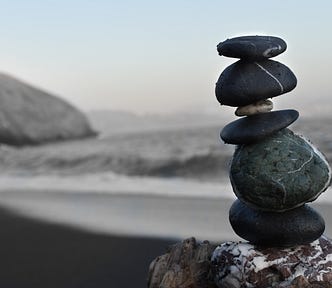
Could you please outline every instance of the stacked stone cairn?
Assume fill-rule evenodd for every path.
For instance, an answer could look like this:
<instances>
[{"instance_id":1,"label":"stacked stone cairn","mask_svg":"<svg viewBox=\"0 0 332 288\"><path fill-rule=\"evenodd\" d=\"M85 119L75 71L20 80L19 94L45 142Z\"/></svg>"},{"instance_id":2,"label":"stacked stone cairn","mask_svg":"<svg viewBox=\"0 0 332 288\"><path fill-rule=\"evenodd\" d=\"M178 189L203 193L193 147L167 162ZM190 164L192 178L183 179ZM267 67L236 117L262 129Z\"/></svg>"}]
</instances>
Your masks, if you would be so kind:
<instances>
[{"instance_id":1,"label":"stacked stone cairn","mask_svg":"<svg viewBox=\"0 0 332 288\"><path fill-rule=\"evenodd\" d=\"M269 36L244 36L230 39L220 43L217 47L219 55L241 59L225 69L219 77L215 90L217 99L222 105L237 107L235 114L241 118L225 126L221 132L221 138L225 143L237 145L230 166L230 178L233 189L238 199L234 202L229 212L229 219L234 232L249 242L226 242L217 247L213 254L212 259L216 285L223 288L252 287L289 287L294 279L301 279L307 283L332 283L332 242L326 237L322 235L325 229L324 219L312 208L305 203L313 201L330 185L331 171L327 160L311 143L301 136L295 134L287 127L298 119L299 113L293 109L273 111L273 103L267 99L281 95L294 89L298 80L288 67L278 62L268 59L278 55L286 50L287 45L281 38Z\"/></svg>"}]
</instances>

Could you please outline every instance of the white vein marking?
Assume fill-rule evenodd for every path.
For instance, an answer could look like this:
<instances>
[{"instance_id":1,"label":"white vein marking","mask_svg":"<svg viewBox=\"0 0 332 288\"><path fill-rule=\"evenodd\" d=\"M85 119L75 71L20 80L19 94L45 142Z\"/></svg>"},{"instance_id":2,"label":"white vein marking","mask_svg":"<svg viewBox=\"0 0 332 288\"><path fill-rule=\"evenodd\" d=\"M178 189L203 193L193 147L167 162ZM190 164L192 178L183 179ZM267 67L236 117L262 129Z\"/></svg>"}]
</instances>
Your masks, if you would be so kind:
<instances>
[{"instance_id":1,"label":"white vein marking","mask_svg":"<svg viewBox=\"0 0 332 288\"><path fill-rule=\"evenodd\" d=\"M280 87L280 88L281 91L279 92L283 93L284 89L284 88L280 81L272 74L261 65L256 62L255 63L256 65L271 77L277 82Z\"/></svg>"},{"instance_id":2,"label":"white vein marking","mask_svg":"<svg viewBox=\"0 0 332 288\"><path fill-rule=\"evenodd\" d=\"M313 152L311 152L310 158L305 162L301 165L301 167L297 169L292 171L289 171L286 173L290 174L301 171L303 167L307 164L312 160L314 156Z\"/></svg>"}]
</instances>

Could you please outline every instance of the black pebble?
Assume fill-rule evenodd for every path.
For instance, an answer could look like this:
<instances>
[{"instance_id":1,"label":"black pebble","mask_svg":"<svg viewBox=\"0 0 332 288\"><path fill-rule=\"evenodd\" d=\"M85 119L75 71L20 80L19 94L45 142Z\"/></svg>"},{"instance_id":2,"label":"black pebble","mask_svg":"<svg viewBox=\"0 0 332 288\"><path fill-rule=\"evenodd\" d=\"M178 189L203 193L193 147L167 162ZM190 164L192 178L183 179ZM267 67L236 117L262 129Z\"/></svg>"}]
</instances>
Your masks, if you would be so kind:
<instances>
[{"instance_id":1,"label":"black pebble","mask_svg":"<svg viewBox=\"0 0 332 288\"><path fill-rule=\"evenodd\" d=\"M286 42L280 38L272 36L242 36L225 40L217 45L217 50L219 55L229 57L245 59L250 59L254 60L261 59L259 60L270 58L278 55L282 53L286 50L287 46Z\"/></svg>"},{"instance_id":2,"label":"black pebble","mask_svg":"<svg viewBox=\"0 0 332 288\"><path fill-rule=\"evenodd\" d=\"M256 142L282 129L287 127L297 119L299 115L298 111L290 109L288 110L282 110L256 114L244 117L230 123L226 125L223 129L220 134L221 139L226 143L231 144L247 144Z\"/></svg>"},{"instance_id":3,"label":"black pebble","mask_svg":"<svg viewBox=\"0 0 332 288\"><path fill-rule=\"evenodd\" d=\"M242 60L239 60L225 69L220 76L216 84L215 93L218 101L223 105L234 106L234 107L247 105L265 99L274 97L288 92L294 89L297 84L297 79L291 70L286 66L276 61L268 60L257 62L250 62Z\"/></svg>"},{"instance_id":4,"label":"black pebble","mask_svg":"<svg viewBox=\"0 0 332 288\"><path fill-rule=\"evenodd\" d=\"M325 223L323 218L313 209L306 205L282 213L274 212L269 212L253 209L249 207L239 200L236 200L230 209L229 214L229 219L232 227L236 234L255 245L274 247L289 247L297 245L301 245L310 243L319 238L323 233L325 229Z\"/></svg>"}]
</instances>

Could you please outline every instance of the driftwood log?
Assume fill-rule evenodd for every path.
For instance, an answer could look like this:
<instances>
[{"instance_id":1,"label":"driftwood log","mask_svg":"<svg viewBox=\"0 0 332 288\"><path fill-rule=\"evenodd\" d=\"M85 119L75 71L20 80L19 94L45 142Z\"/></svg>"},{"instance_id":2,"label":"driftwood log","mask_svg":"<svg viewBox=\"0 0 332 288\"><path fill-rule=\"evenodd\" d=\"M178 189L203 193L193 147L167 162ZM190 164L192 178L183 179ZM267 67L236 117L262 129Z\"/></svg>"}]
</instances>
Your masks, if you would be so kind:
<instances>
[{"instance_id":1,"label":"driftwood log","mask_svg":"<svg viewBox=\"0 0 332 288\"><path fill-rule=\"evenodd\" d=\"M148 276L148 288L217 288L213 280L214 278L212 265L210 261L212 253L217 246L206 241L199 243L192 237L170 247L168 252L166 254L159 256L150 264ZM286 287L282 285L282 288L332 288L332 284L328 283L320 282L309 283L306 278L302 276L299 276L293 280L291 284Z\"/></svg>"},{"instance_id":2,"label":"driftwood log","mask_svg":"<svg viewBox=\"0 0 332 288\"><path fill-rule=\"evenodd\" d=\"M195 238L189 238L180 243L178 243L169 248L169 252L163 255L158 257L151 263L149 268L148 283L148 288L216 288L210 274L210 258L216 246L211 244L207 241L200 243L196 242Z\"/></svg>"}]
</instances>

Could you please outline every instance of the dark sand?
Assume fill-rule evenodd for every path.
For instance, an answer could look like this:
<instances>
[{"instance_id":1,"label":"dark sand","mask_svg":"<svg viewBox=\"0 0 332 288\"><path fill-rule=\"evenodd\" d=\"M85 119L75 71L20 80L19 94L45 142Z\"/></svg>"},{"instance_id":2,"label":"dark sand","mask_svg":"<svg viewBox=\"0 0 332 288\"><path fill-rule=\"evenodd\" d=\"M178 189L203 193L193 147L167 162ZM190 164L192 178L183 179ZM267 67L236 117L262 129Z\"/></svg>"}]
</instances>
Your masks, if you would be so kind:
<instances>
[{"instance_id":1,"label":"dark sand","mask_svg":"<svg viewBox=\"0 0 332 288\"><path fill-rule=\"evenodd\" d=\"M116 288L127 287L146 287L146 277L149 264L156 256L164 253L169 245L173 244L176 240L164 240L160 239L116 237L87 232L55 224L51 224L29 219L16 215L1 207L0 212L1 241L0 246L0 288L16 288L27 287L36 288L40 287L45 288L76 288L93 288L112 287Z\"/></svg>"},{"instance_id":2,"label":"dark sand","mask_svg":"<svg viewBox=\"0 0 332 288\"><path fill-rule=\"evenodd\" d=\"M153 238L129 236L113 236L118 235L166 235L175 239L193 236L201 240L206 239L217 242L224 240L236 239L236 235L232 232L228 220L228 210L233 200L228 199L208 199L146 196L138 195L120 195L69 193L54 192L50 193L25 191L3 191L0 195L0 205L7 208L0 209L1 240L0 245L0 288L42 287L47 288L99 288L146 287L146 280L149 264L156 257L164 253L168 246L178 241ZM326 235L332 237L332 210L330 204L322 202L312 204L326 220ZM33 219L44 219L51 223L45 222ZM7 211L17 211L18 215Z\"/></svg>"}]
</instances>

